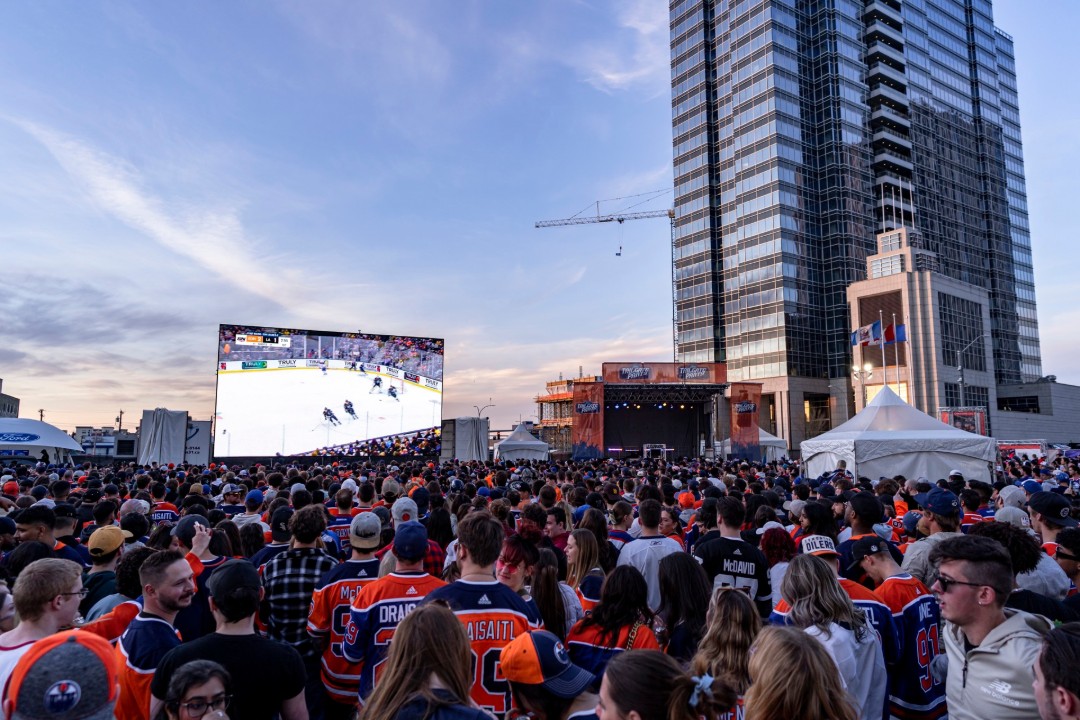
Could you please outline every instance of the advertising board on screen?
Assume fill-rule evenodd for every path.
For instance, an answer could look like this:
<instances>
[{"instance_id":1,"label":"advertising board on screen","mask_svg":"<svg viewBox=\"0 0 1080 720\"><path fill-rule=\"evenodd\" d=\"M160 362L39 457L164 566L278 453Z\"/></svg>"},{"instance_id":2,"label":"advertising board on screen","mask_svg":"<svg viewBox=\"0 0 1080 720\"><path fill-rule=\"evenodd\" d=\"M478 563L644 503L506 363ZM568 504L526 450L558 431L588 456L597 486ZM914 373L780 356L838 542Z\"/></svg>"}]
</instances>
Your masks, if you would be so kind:
<instances>
[{"instance_id":1,"label":"advertising board on screen","mask_svg":"<svg viewBox=\"0 0 1080 720\"><path fill-rule=\"evenodd\" d=\"M426 430L441 425L442 408L444 343L442 339L393 335L379 335L282 328L220 325L218 343L214 454L218 457L296 455L392 435Z\"/></svg>"}]
</instances>

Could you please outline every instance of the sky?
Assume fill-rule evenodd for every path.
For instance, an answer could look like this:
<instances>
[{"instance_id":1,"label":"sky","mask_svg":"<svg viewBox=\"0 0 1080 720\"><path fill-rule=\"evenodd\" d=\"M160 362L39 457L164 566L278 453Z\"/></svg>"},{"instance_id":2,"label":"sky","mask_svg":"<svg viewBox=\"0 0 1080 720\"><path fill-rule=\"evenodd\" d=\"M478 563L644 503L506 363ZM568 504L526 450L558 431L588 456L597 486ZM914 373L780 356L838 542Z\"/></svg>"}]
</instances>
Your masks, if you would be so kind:
<instances>
[{"instance_id":1,"label":"sky","mask_svg":"<svg viewBox=\"0 0 1080 720\"><path fill-rule=\"evenodd\" d=\"M213 416L217 325L229 323L440 337L446 340L445 418L472 415L485 405L494 429L536 418L535 398L550 380L598 373L603 361L668 360L672 355L670 236L665 219L537 230L532 223L587 212L615 212L672 183L667 3L660 0L431 1L63 2L0 3L0 373L4 392L21 398L21 417L39 417L71 431L76 425L108 426L122 408L130 428L144 409L167 407L205 420ZM1040 0L1038 13L1024 0L997 0L994 20L1015 38L1044 372L1080 384L1080 305L1074 301L1075 226L1067 220L1080 165L1079 98L1062 80L1078 59L1071 30L1080 24L1080 2ZM670 192L633 210L663 209L671 204Z\"/></svg>"}]
</instances>

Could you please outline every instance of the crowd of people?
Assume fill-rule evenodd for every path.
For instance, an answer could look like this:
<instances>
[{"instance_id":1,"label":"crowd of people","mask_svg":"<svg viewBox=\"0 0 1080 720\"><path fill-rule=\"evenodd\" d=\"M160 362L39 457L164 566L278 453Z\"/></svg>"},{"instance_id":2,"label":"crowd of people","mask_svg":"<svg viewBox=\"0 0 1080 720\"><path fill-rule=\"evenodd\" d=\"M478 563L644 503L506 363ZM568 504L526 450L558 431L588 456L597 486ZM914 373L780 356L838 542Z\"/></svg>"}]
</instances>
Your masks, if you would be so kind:
<instances>
[{"instance_id":1,"label":"crowd of people","mask_svg":"<svg viewBox=\"0 0 1080 720\"><path fill-rule=\"evenodd\" d=\"M431 720L683 720L1051 719L1080 717L1080 527L1080 469L1070 461L1004 457L1002 478L861 478L840 467L817 478L801 476L798 463L637 460L513 464L372 459L323 465L27 467L1 471L0 494L0 716L11 718Z\"/></svg>"},{"instance_id":2,"label":"crowd of people","mask_svg":"<svg viewBox=\"0 0 1080 720\"><path fill-rule=\"evenodd\" d=\"M321 448L314 454L320 457L354 457L359 456L377 458L423 458L438 457L441 452L441 428L436 427L426 430L398 434Z\"/></svg>"}]
</instances>

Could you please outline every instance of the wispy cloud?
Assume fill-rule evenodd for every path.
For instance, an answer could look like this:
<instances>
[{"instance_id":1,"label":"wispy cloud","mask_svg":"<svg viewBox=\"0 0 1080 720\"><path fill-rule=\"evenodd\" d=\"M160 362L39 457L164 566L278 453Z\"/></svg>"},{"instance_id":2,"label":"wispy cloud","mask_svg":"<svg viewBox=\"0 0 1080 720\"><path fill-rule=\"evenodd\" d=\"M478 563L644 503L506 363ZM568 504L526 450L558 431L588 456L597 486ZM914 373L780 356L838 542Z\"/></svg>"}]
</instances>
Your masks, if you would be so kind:
<instances>
[{"instance_id":1,"label":"wispy cloud","mask_svg":"<svg viewBox=\"0 0 1080 720\"><path fill-rule=\"evenodd\" d=\"M177 201L169 202L151 192L135 167L71 136L29 121L19 120L17 124L42 144L63 168L85 191L96 207L138 231L157 244L190 261L231 286L282 307L287 306L302 314L316 315L325 310L314 289L309 291L305 272L292 258L272 252L247 234L240 216L240 208L223 202L218 207L207 207ZM274 278L273 282L253 282L252 278Z\"/></svg>"},{"instance_id":2,"label":"wispy cloud","mask_svg":"<svg viewBox=\"0 0 1080 720\"><path fill-rule=\"evenodd\" d=\"M604 92L622 91L633 88L643 90L650 98L669 92L667 83L670 53L668 16L665 3L648 0L626 0L617 4L617 20L621 31L607 41L593 42L569 56L569 61L583 76L586 82Z\"/></svg>"}]
</instances>

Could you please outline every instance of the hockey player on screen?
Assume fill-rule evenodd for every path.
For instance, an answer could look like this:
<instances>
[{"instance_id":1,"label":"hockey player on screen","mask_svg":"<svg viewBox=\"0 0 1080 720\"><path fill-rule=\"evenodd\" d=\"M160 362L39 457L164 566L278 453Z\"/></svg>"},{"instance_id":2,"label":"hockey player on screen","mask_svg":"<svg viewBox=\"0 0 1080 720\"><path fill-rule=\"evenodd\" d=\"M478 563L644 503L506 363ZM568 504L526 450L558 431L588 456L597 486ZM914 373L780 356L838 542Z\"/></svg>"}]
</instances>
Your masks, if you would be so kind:
<instances>
[{"instance_id":1,"label":"hockey player on screen","mask_svg":"<svg viewBox=\"0 0 1080 720\"><path fill-rule=\"evenodd\" d=\"M387 395L392 398L399 402L398 393L396 386L390 385L387 390Z\"/></svg>"},{"instance_id":2,"label":"hockey player on screen","mask_svg":"<svg viewBox=\"0 0 1080 720\"><path fill-rule=\"evenodd\" d=\"M354 360L349 362L346 369L350 371L357 371L358 369L358 365L357 361Z\"/></svg>"},{"instance_id":3,"label":"hockey player on screen","mask_svg":"<svg viewBox=\"0 0 1080 720\"><path fill-rule=\"evenodd\" d=\"M349 400L344 401L344 408L346 413L354 419L357 419L357 416L355 412L353 403Z\"/></svg>"},{"instance_id":4,"label":"hockey player on screen","mask_svg":"<svg viewBox=\"0 0 1080 720\"><path fill-rule=\"evenodd\" d=\"M340 425L340 422L333 411L328 408L324 408L323 417L333 425Z\"/></svg>"},{"instance_id":5,"label":"hockey player on screen","mask_svg":"<svg viewBox=\"0 0 1080 720\"><path fill-rule=\"evenodd\" d=\"M328 362L327 364L323 364L321 367L322 374L325 378L327 375L327 369Z\"/></svg>"},{"instance_id":6,"label":"hockey player on screen","mask_svg":"<svg viewBox=\"0 0 1080 720\"><path fill-rule=\"evenodd\" d=\"M373 380L373 384L369 394L376 392L377 390L382 392L382 377L376 376Z\"/></svg>"}]
</instances>

